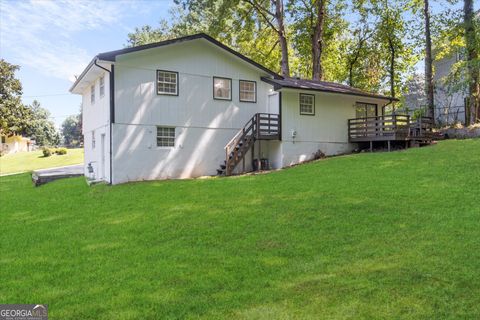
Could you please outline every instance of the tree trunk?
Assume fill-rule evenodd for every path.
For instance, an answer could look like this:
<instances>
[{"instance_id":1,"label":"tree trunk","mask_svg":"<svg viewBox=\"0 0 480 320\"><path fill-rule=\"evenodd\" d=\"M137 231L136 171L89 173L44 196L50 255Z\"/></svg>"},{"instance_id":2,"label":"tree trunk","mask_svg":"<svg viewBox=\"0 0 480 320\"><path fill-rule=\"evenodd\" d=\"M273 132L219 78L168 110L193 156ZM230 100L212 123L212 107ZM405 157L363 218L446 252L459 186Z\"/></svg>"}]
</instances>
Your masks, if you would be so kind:
<instances>
[{"instance_id":1,"label":"tree trunk","mask_svg":"<svg viewBox=\"0 0 480 320\"><path fill-rule=\"evenodd\" d=\"M480 115L480 95L479 72L479 68L475 64L476 60L478 57L478 50L476 47L476 43L473 19L474 19L473 4L473 0L464 0L464 21L465 35L467 54L467 65L469 97L466 107L466 125L475 123Z\"/></svg>"},{"instance_id":2,"label":"tree trunk","mask_svg":"<svg viewBox=\"0 0 480 320\"><path fill-rule=\"evenodd\" d=\"M323 80L322 56L323 50L323 46L324 42L323 40L324 28L325 4L326 0L315 0L314 4L316 11L316 21L312 38L312 60L313 72L312 76L313 80Z\"/></svg>"},{"instance_id":3,"label":"tree trunk","mask_svg":"<svg viewBox=\"0 0 480 320\"><path fill-rule=\"evenodd\" d=\"M427 99L427 115L432 118L433 124L435 120L434 103L434 89L433 85L432 56L432 46L430 28L429 0L424 0L425 39L425 91Z\"/></svg>"},{"instance_id":4,"label":"tree trunk","mask_svg":"<svg viewBox=\"0 0 480 320\"><path fill-rule=\"evenodd\" d=\"M390 96L394 98L395 98L395 52L396 54L395 49L392 39L389 39L390 57L390 66L389 70L390 82Z\"/></svg>"},{"instance_id":5,"label":"tree trunk","mask_svg":"<svg viewBox=\"0 0 480 320\"><path fill-rule=\"evenodd\" d=\"M275 0L275 18L277 21L278 28L277 31L279 39L281 50L281 72L282 76L286 77L290 77L289 63L288 54L288 45L285 32L284 17L284 8L282 0Z\"/></svg>"},{"instance_id":6,"label":"tree trunk","mask_svg":"<svg viewBox=\"0 0 480 320\"><path fill-rule=\"evenodd\" d=\"M349 66L349 78L348 83L349 81L349 86L353 87L354 86L353 81L353 64L352 62Z\"/></svg>"}]
</instances>

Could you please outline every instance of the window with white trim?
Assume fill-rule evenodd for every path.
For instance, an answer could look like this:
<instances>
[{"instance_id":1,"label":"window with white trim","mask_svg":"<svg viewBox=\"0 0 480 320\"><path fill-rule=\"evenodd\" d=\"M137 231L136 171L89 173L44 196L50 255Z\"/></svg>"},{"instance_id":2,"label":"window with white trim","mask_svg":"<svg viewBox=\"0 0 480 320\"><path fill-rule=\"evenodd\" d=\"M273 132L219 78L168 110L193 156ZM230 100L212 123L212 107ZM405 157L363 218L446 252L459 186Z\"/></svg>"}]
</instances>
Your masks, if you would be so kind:
<instances>
[{"instance_id":1,"label":"window with white trim","mask_svg":"<svg viewBox=\"0 0 480 320\"><path fill-rule=\"evenodd\" d=\"M256 102L256 82L254 81L240 80L239 83L239 100L242 102Z\"/></svg>"},{"instance_id":2,"label":"window with white trim","mask_svg":"<svg viewBox=\"0 0 480 320\"><path fill-rule=\"evenodd\" d=\"M303 115L314 115L315 113L315 96L310 94L304 94L300 93L299 97L300 107L300 114Z\"/></svg>"},{"instance_id":3,"label":"window with white trim","mask_svg":"<svg viewBox=\"0 0 480 320\"><path fill-rule=\"evenodd\" d=\"M96 142L95 137L95 131L92 131L92 137L91 135L92 141L92 149L95 149Z\"/></svg>"},{"instance_id":4,"label":"window with white trim","mask_svg":"<svg viewBox=\"0 0 480 320\"><path fill-rule=\"evenodd\" d=\"M91 87L91 104L94 104L95 102L95 85L94 83Z\"/></svg>"},{"instance_id":5,"label":"window with white trim","mask_svg":"<svg viewBox=\"0 0 480 320\"><path fill-rule=\"evenodd\" d=\"M177 72L161 70L157 70L157 94L160 95L178 95L178 74Z\"/></svg>"},{"instance_id":6,"label":"window with white trim","mask_svg":"<svg viewBox=\"0 0 480 320\"><path fill-rule=\"evenodd\" d=\"M232 90L232 80L228 78L213 77L213 95L214 99L227 100L232 100L231 92Z\"/></svg>"},{"instance_id":7,"label":"window with white trim","mask_svg":"<svg viewBox=\"0 0 480 320\"><path fill-rule=\"evenodd\" d=\"M100 98L102 98L103 97L105 93L105 89L104 76L102 76L101 78L100 76L99 83L99 90Z\"/></svg>"},{"instance_id":8,"label":"window with white trim","mask_svg":"<svg viewBox=\"0 0 480 320\"><path fill-rule=\"evenodd\" d=\"M160 147L174 147L175 145L175 128L173 127L165 127L157 126L157 146Z\"/></svg>"}]
</instances>

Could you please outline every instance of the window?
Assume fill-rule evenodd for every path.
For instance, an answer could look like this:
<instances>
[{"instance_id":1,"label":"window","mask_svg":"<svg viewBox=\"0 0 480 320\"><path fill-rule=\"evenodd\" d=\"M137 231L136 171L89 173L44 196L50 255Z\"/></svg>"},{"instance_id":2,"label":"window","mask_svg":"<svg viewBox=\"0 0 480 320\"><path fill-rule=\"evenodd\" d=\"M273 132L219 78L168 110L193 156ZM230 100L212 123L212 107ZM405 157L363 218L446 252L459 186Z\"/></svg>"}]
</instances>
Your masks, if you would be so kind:
<instances>
[{"instance_id":1,"label":"window","mask_svg":"<svg viewBox=\"0 0 480 320\"><path fill-rule=\"evenodd\" d=\"M375 104L371 104L367 103L357 102L356 105L356 118L376 117L377 115L377 105Z\"/></svg>"},{"instance_id":2,"label":"window","mask_svg":"<svg viewBox=\"0 0 480 320\"><path fill-rule=\"evenodd\" d=\"M315 96L310 94L300 94L299 98L300 100L300 114L303 115L314 115L315 113Z\"/></svg>"},{"instance_id":3,"label":"window","mask_svg":"<svg viewBox=\"0 0 480 320\"><path fill-rule=\"evenodd\" d=\"M95 149L96 142L95 139L95 131L92 131L92 138L91 136L92 140L92 149Z\"/></svg>"},{"instance_id":4,"label":"window","mask_svg":"<svg viewBox=\"0 0 480 320\"><path fill-rule=\"evenodd\" d=\"M4 144L6 143L6 136L1 136L1 143Z\"/></svg>"},{"instance_id":5,"label":"window","mask_svg":"<svg viewBox=\"0 0 480 320\"><path fill-rule=\"evenodd\" d=\"M214 99L227 100L232 100L231 93L232 80L227 78L214 77L213 80L213 95Z\"/></svg>"},{"instance_id":6,"label":"window","mask_svg":"<svg viewBox=\"0 0 480 320\"><path fill-rule=\"evenodd\" d=\"M256 102L256 83L257 82L253 81L240 80L239 83L239 100L242 102Z\"/></svg>"},{"instance_id":7,"label":"window","mask_svg":"<svg viewBox=\"0 0 480 320\"><path fill-rule=\"evenodd\" d=\"M173 127L157 127L157 146L160 147L174 147L175 143L175 128Z\"/></svg>"},{"instance_id":8,"label":"window","mask_svg":"<svg viewBox=\"0 0 480 320\"><path fill-rule=\"evenodd\" d=\"M102 98L103 97L105 93L104 76L102 76L101 78L100 76L99 82L99 86L100 98Z\"/></svg>"},{"instance_id":9,"label":"window","mask_svg":"<svg viewBox=\"0 0 480 320\"><path fill-rule=\"evenodd\" d=\"M91 86L91 104L94 104L95 102L95 84Z\"/></svg>"},{"instance_id":10,"label":"window","mask_svg":"<svg viewBox=\"0 0 480 320\"><path fill-rule=\"evenodd\" d=\"M157 70L157 94L160 95L178 95L178 73L176 72L160 70Z\"/></svg>"}]
</instances>

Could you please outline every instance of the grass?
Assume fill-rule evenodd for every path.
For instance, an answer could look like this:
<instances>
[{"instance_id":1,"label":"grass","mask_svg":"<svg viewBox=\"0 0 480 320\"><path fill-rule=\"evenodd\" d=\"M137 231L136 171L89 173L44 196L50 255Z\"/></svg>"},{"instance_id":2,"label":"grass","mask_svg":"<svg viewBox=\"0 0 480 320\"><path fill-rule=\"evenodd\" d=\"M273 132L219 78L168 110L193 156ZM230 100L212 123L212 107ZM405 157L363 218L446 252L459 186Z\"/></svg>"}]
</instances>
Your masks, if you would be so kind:
<instances>
[{"instance_id":1,"label":"grass","mask_svg":"<svg viewBox=\"0 0 480 320\"><path fill-rule=\"evenodd\" d=\"M88 188L82 178L60 180L37 188L33 187L27 174L0 178L1 211L0 238L0 302L5 303L49 303L50 319L179 319L373 319L471 319L480 317L480 205L480 139L442 142L435 146L401 152L364 154L332 158L265 175L200 180L133 183L111 187L103 184Z\"/></svg>"},{"instance_id":2,"label":"grass","mask_svg":"<svg viewBox=\"0 0 480 320\"><path fill-rule=\"evenodd\" d=\"M83 163L83 149L79 148L80 149L68 149L67 155L53 155L49 157L43 157L42 151L22 152L11 154L0 157L0 174L4 174L29 171L40 169L77 164Z\"/></svg>"}]
</instances>

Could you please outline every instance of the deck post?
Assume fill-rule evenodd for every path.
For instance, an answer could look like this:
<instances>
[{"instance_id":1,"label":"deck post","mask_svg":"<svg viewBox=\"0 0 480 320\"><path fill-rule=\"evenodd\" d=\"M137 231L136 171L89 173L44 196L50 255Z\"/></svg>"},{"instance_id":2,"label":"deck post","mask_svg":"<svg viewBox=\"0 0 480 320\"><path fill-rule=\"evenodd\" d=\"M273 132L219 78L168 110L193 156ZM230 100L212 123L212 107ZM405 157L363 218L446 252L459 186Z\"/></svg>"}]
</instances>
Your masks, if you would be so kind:
<instances>
[{"instance_id":1,"label":"deck post","mask_svg":"<svg viewBox=\"0 0 480 320\"><path fill-rule=\"evenodd\" d=\"M244 151L245 153L244 149L245 150L243 147L242 152L242 173L245 173L245 158ZM244 127L242 130L243 135L242 136L244 137L243 140L243 144L245 144L245 129Z\"/></svg>"},{"instance_id":2,"label":"deck post","mask_svg":"<svg viewBox=\"0 0 480 320\"><path fill-rule=\"evenodd\" d=\"M373 152L373 142L374 141L370 140L370 152Z\"/></svg>"},{"instance_id":3,"label":"deck post","mask_svg":"<svg viewBox=\"0 0 480 320\"><path fill-rule=\"evenodd\" d=\"M261 171L262 170L261 165L261 140L259 140L258 155L258 171Z\"/></svg>"},{"instance_id":4,"label":"deck post","mask_svg":"<svg viewBox=\"0 0 480 320\"><path fill-rule=\"evenodd\" d=\"M388 148L388 152L392 151L391 150L391 142L389 139L387 142Z\"/></svg>"},{"instance_id":5,"label":"deck post","mask_svg":"<svg viewBox=\"0 0 480 320\"><path fill-rule=\"evenodd\" d=\"M254 149L255 145L255 139L252 144L252 150L251 154L252 162L252 170L253 168L253 164L255 157L255 147Z\"/></svg>"}]
</instances>

